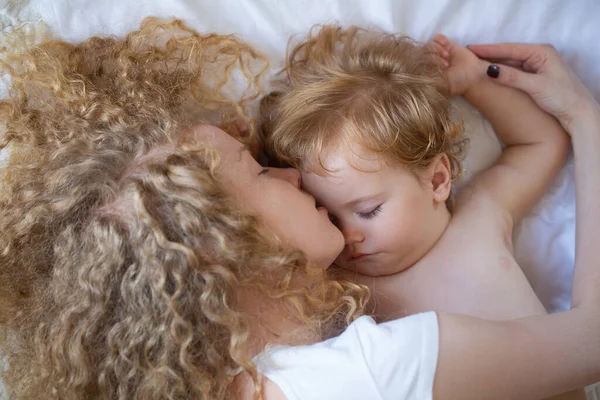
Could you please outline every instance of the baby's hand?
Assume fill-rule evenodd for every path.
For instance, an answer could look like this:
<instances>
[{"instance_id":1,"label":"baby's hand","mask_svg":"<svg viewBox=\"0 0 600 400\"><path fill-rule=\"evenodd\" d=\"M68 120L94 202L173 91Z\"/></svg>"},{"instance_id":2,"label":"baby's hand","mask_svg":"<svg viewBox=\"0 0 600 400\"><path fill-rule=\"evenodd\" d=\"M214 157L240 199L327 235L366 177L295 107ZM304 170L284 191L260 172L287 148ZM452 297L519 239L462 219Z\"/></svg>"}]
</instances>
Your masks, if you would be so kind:
<instances>
[{"instance_id":1,"label":"baby's hand","mask_svg":"<svg viewBox=\"0 0 600 400\"><path fill-rule=\"evenodd\" d=\"M482 71L486 69L481 64L486 62L481 60L473 53L465 47L460 46L451 41L445 36L437 33L430 45L443 60L442 64L446 75L451 95L456 96L464 95L471 85L483 77Z\"/></svg>"}]
</instances>

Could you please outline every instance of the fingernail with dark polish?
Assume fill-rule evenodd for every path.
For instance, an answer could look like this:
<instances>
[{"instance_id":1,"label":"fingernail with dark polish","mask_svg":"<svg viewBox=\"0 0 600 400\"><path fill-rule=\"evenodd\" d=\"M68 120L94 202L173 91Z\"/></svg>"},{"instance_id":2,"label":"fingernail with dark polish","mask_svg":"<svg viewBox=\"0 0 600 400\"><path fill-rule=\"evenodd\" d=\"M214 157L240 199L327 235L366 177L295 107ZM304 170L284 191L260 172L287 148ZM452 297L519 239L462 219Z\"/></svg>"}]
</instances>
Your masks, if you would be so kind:
<instances>
[{"instance_id":1,"label":"fingernail with dark polish","mask_svg":"<svg viewBox=\"0 0 600 400\"><path fill-rule=\"evenodd\" d=\"M498 77L500 73L500 69L499 66L495 65L490 65L487 70L487 75L492 78L496 78Z\"/></svg>"}]
</instances>

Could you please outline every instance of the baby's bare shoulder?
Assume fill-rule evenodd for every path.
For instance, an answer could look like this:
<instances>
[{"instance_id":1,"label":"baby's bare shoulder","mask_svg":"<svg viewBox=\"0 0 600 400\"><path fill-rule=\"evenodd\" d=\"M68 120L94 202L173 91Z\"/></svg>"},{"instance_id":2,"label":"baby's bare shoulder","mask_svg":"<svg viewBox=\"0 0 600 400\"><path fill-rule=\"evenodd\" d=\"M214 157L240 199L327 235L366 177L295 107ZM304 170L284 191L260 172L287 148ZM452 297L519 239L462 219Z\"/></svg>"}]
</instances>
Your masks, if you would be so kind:
<instances>
[{"instance_id":1,"label":"baby's bare shoulder","mask_svg":"<svg viewBox=\"0 0 600 400\"><path fill-rule=\"evenodd\" d=\"M450 223L439 242L421 262L440 266L447 263L447 260L453 260L453 264L459 263L478 264L478 259L493 260L498 260L507 256L512 257L512 227L510 218L497 212L493 207L488 207L484 204L479 204L473 208L461 210L452 216Z\"/></svg>"},{"instance_id":2,"label":"baby's bare shoulder","mask_svg":"<svg viewBox=\"0 0 600 400\"><path fill-rule=\"evenodd\" d=\"M512 236L513 225L511 216L503 210L498 207L496 202L486 196L478 196L475 191L465 187L462 197L459 197L452 214L452 218L449 226L445 234L450 239L462 240L469 238L473 240L481 239L482 240L489 240L493 238L506 240Z\"/></svg>"}]
</instances>

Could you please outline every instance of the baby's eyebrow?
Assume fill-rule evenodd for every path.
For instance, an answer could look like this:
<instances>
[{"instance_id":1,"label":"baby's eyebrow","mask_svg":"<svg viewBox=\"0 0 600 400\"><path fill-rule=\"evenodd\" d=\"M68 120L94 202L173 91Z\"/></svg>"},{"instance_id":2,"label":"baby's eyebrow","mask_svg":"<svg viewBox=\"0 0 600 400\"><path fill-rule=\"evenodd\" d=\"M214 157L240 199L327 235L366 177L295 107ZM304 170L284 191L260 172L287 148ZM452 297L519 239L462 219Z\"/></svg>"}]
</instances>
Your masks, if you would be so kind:
<instances>
[{"instance_id":1,"label":"baby's eyebrow","mask_svg":"<svg viewBox=\"0 0 600 400\"><path fill-rule=\"evenodd\" d=\"M350 208L360 203L365 202L371 200L380 196L380 194L375 194L373 195L369 195L361 197L351 201L347 202L344 206Z\"/></svg>"}]
</instances>

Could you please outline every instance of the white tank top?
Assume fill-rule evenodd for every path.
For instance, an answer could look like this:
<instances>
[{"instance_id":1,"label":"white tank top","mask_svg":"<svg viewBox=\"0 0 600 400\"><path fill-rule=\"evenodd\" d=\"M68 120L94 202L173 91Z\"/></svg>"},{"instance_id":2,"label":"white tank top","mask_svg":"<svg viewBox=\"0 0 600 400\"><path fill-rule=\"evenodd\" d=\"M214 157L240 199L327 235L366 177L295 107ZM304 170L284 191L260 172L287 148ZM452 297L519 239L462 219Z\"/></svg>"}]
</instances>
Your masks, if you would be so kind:
<instances>
[{"instance_id":1,"label":"white tank top","mask_svg":"<svg viewBox=\"0 0 600 400\"><path fill-rule=\"evenodd\" d=\"M292 347L274 347L254 358L259 372L275 383L289 400L431 400L438 353L439 332L437 318L435 312L428 312L380 324L376 324L371 317L362 317L353 322L340 336L312 345Z\"/></svg>"}]
</instances>

